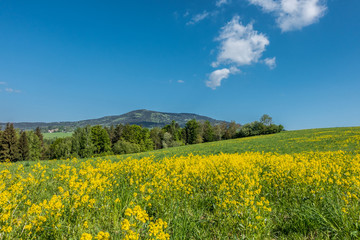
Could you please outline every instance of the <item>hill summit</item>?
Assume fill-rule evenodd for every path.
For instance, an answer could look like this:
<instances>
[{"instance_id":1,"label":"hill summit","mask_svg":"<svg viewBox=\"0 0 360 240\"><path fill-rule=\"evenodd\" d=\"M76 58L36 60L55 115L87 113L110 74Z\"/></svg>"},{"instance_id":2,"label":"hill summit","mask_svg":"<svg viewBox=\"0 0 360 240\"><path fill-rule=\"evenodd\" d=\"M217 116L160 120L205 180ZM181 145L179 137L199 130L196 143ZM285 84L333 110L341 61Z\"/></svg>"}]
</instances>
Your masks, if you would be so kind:
<instances>
[{"instance_id":1,"label":"hill summit","mask_svg":"<svg viewBox=\"0 0 360 240\"><path fill-rule=\"evenodd\" d=\"M212 124L218 124L226 121L216 120L212 118L191 113L170 113L160 112L143 109L129 112L121 115L107 116L101 118L76 121L52 122L47 123L43 122L22 122L14 123L15 128L23 129L24 130L31 129L35 129L36 127L45 128L51 129L52 128L64 127L73 129L79 127L83 127L87 125L97 125L108 126L122 124L134 124L149 128L158 127L162 127L171 123L174 119L182 128L190 120L195 119L198 121L208 121ZM0 127L1 125L4 129L5 123L0 123Z\"/></svg>"}]
</instances>

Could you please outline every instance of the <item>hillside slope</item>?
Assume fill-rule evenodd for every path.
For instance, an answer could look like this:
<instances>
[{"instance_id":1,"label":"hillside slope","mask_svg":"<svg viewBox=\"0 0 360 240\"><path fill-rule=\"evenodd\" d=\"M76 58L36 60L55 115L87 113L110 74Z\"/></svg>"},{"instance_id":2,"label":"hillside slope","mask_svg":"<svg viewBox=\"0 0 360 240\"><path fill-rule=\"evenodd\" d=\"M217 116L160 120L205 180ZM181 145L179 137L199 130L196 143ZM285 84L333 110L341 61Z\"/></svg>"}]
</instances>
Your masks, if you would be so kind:
<instances>
[{"instance_id":1,"label":"hillside slope","mask_svg":"<svg viewBox=\"0 0 360 240\"><path fill-rule=\"evenodd\" d=\"M273 152L281 154L287 154L314 151L337 151L339 150L356 153L360 153L360 127L343 127L341 128L334 128L314 129L290 131L286 131L276 134L259 136L206 143L191 145L165 149L157 150L149 152L135 154L115 156L111 158L122 158L129 157L140 158L150 156L154 156L158 159L166 157L194 154L192 155L207 155L223 153L265 152Z\"/></svg>"},{"instance_id":2,"label":"hillside slope","mask_svg":"<svg viewBox=\"0 0 360 240\"><path fill-rule=\"evenodd\" d=\"M36 127L47 128L52 129L50 128L66 127L71 130L79 127L83 127L87 125L99 125L108 126L120 124L135 124L140 125L144 127L150 128L155 127L162 127L170 123L174 120L182 127L190 120L195 119L199 121L208 121L212 124L218 124L225 121L216 120L212 118L191 113L168 113L146 110L142 109L133 111L120 115L102 117L102 118L77 121L57 122L52 122L48 123L42 122L24 122L14 123L15 128L23 129L27 130L30 129L35 129ZM0 123L0 126L4 127L7 124L3 123Z\"/></svg>"}]
</instances>

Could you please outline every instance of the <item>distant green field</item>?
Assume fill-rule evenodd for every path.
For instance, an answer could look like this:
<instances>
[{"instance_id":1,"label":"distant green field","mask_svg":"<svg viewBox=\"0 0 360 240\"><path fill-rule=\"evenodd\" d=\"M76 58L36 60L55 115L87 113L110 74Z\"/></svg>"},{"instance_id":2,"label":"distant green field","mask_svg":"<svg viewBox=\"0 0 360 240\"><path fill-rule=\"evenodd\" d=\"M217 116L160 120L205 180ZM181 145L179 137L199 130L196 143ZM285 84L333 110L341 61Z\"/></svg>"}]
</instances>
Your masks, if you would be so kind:
<instances>
[{"instance_id":1,"label":"distant green field","mask_svg":"<svg viewBox=\"0 0 360 240\"><path fill-rule=\"evenodd\" d=\"M74 132L57 132L53 133L43 133L44 139L53 139L67 137L71 137L73 133Z\"/></svg>"},{"instance_id":2,"label":"distant green field","mask_svg":"<svg viewBox=\"0 0 360 240\"><path fill-rule=\"evenodd\" d=\"M273 152L283 154L299 153L313 151L336 151L340 150L349 152L360 153L360 127L345 127L343 128L330 128L289 131L285 131L277 134L251 137L207 143L192 145L171 148L158 150L142 153L117 156L111 159L128 157L139 158L150 156L155 156L156 159L160 159L164 157L187 155L191 154L196 155L207 155L223 153L265 152Z\"/></svg>"}]
</instances>

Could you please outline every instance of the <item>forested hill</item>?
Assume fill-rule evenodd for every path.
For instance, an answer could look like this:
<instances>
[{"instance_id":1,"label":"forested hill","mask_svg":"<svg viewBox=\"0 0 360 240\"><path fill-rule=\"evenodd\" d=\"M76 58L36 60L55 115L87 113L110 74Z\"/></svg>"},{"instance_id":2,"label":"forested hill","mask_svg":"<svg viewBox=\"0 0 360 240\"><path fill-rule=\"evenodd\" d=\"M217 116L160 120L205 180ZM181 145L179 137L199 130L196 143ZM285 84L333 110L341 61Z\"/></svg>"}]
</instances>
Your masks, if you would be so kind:
<instances>
[{"instance_id":1,"label":"forested hill","mask_svg":"<svg viewBox=\"0 0 360 240\"><path fill-rule=\"evenodd\" d=\"M79 127L83 127L87 125L97 125L108 126L120 124L134 124L149 128L156 127L162 127L168 124L173 120L177 122L183 128L187 122L192 119L196 119L198 121L208 121L212 124L217 124L225 121L216 120L208 117L190 113L169 113L159 112L147 110L136 110L120 115L112 116L108 116L96 119L82 120L83 121L53 122L48 123L42 122L24 122L14 123L14 127L17 128L26 130L33 129L39 127L43 129L66 128L66 130L70 130ZM6 123L0 123L0 125L3 129L5 127Z\"/></svg>"}]
</instances>

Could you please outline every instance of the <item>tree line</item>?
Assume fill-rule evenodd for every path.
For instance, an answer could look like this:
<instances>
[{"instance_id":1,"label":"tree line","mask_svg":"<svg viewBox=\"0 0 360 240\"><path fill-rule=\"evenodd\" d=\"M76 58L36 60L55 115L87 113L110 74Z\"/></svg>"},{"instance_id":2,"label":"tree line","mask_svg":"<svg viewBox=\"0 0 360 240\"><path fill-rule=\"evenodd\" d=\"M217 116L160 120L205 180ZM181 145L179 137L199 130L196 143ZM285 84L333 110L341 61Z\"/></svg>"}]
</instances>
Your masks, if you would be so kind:
<instances>
[{"instance_id":1,"label":"tree line","mask_svg":"<svg viewBox=\"0 0 360 240\"><path fill-rule=\"evenodd\" d=\"M39 127L32 131L22 131L16 130L12 124L8 123L3 131L0 128L0 161L18 161L48 159L63 159L75 157L84 158L95 156L118 154L123 154L143 152L152 150L200 143L225 140L229 139L260 135L277 133L285 129L282 125L273 124L271 116L263 115L260 120L243 125L238 124L233 121L229 123L223 123L216 125L211 125L209 121L201 122L194 119L187 122L184 128L174 121L162 128L157 127L150 129L135 125L124 125L120 124L115 126L105 127L99 125L95 126L88 126L76 129L71 137L58 138L54 140L45 140Z\"/></svg>"}]
</instances>

